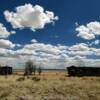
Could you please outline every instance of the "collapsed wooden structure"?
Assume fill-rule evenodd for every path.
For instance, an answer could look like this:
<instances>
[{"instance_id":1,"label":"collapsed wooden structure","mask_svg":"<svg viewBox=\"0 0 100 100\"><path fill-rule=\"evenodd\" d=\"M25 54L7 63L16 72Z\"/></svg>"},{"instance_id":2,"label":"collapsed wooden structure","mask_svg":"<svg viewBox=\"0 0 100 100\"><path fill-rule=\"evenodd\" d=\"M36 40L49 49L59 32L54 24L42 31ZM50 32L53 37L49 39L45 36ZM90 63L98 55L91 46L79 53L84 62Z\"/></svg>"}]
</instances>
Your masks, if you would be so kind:
<instances>
[{"instance_id":1,"label":"collapsed wooden structure","mask_svg":"<svg viewBox=\"0 0 100 100\"><path fill-rule=\"evenodd\" d=\"M71 67L67 67L68 75L71 76L100 76L100 67L81 67L73 66L69 66Z\"/></svg>"}]
</instances>

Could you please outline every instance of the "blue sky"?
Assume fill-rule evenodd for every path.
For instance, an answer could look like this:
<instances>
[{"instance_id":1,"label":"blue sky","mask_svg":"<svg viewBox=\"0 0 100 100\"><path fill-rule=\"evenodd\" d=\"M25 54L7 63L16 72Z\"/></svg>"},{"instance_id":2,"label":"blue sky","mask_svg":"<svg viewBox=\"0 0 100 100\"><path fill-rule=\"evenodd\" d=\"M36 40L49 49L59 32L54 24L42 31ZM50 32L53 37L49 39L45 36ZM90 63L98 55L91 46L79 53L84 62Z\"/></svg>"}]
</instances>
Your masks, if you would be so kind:
<instances>
[{"instance_id":1,"label":"blue sky","mask_svg":"<svg viewBox=\"0 0 100 100\"><path fill-rule=\"evenodd\" d=\"M1 0L0 7L0 20L7 28L7 29L11 30L12 28L9 22L8 24L4 17L3 12L6 10L14 11L14 10L17 6L24 5L26 3L32 3L30 4L35 5L37 4L44 7L46 10L50 10L54 12L58 17L59 15L59 21L56 22L54 26L47 24L44 29L37 30L36 32L33 32L28 29L22 30L17 30L17 34L11 36L8 38L14 42L24 43L23 44L28 42L33 38L37 39L38 41L47 43L56 44L65 44L70 45L81 42L88 42L76 37L76 33L75 31L76 25L75 27L75 22L78 22L81 26L81 24L85 24L92 21L98 21L100 20L99 13L100 5L99 7L100 1L98 0L79 0L74 1L72 0L37 0L8 0L10 1L5 0ZM58 36L58 38L55 38L55 36ZM24 35L24 40L22 39Z\"/></svg>"},{"instance_id":2,"label":"blue sky","mask_svg":"<svg viewBox=\"0 0 100 100\"><path fill-rule=\"evenodd\" d=\"M71 48L68 50L66 49L62 50L66 52L60 52L57 56L61 54L60 58L59 58L62 62L62 56L62 55L66 58L63 60L66 61L65 59L68 59L67 57L72 60L77 58L76 56L78 56L78 59L81 58L87 59L92 61L97 60L99 60L99 55L100 49L99 51L100 45L100 16L99 12L100 6L100 0L8 0L0 0L0 23L5 27L7 32L9 32L9 36L4 37L3 38L1 34L1 44L0 45L2 49L7 49L8 51L6 52L13 50L13 56L18 55L20 55L15 52L18 52L22 50L28 45L32 45L31 41L34 40L39 42L33 42L33 45L38 45L42 44L48 47L47 45L53 46L49 48L53 49L55 45L58 50L58 44L61 46L65 46L65 48ZM33 10L36 5L37 5L44 9L42 13L46 15L49 19L49 23L48 21L44 22L41 19L42 24L39 22L37 27L35 27L35 21L32 17L34 16L34 13L29 15L25 13L25 17L23 12L21 12L21 17L16 10L16 8L21 7L25 7L29 4L32 8ZM53 18L47 16L45 11L49 11L53 13ZM31 16L32 16L29 20L26 15ZM11 42L13 46L11 46L13 48L9 48L9 44L11 45ZM13 14L17 14L17 18L13 16L15 15ZM41 56L39 51L39 53L35 55ZM18 22L18 17L21 21L22 22ZM75 51L79 52L77 53L79 54L74 54ZM45 50L41 50L41 48L39 49L42 51L48 52ZM8 44L4 42L7 40L6 42L10 42ZM43 57L47 59L47 55ZM79 53L84 52L84 55ZM36 59L33 54L33 57L30 57ZM24 21L28 19L27 23ZM32 49L34 52L38 52ZM25 8L26 9L25 11L29 10ZM41 20L36 20L36 21L40 21ZM41 26L43 23L43 27ZM35 17L37 16L38 18L37 14ZM12 57L12 55L9 56ZM92 64L91 64L91 65L95 66ZM3 32L0 33L2 34ZM5 59L7 58L2 58ZM54 66L56 65L51 65ZM62 65L65 66L67 65Z\"/></svg>"}]
</instances>

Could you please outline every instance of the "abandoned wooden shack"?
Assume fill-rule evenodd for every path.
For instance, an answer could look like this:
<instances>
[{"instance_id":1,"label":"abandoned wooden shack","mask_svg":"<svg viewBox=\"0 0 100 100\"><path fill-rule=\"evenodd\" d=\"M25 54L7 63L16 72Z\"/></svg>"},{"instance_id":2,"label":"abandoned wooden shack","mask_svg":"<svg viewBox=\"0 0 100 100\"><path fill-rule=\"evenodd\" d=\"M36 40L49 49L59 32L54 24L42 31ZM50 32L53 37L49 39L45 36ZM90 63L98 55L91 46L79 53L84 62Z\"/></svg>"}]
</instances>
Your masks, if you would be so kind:
<instances>
[{"instance_id":1,"label":"abandoned wooden shack","mask_svg":"<svg viewBox=\"0 0 100 100\"><path fill-rule=\"evenodd\" d=\"M81 67L73 66L69 66L71 67L67 67L68 75L71 76L100 76L100 67Z\"/></svg>"},{"instance_id":2,"label":"abandoned wooden shack","mask_svg":"<svg viewBox=\"0 0 100 100\"><path fill-rule=\"evenodd\" d=\"M12 72L12 67L6 66L0 66L0 75L8 75L12 74L13 70Z\"/></svg>"}]
</instances>

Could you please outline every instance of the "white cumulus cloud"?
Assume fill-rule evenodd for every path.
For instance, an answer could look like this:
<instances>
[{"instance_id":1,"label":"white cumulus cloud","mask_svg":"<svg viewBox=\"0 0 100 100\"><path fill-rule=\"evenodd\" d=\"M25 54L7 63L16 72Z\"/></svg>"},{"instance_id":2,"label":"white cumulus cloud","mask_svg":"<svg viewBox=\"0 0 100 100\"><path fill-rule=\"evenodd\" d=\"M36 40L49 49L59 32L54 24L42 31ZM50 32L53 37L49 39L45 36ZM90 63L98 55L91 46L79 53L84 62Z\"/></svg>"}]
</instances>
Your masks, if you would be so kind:
<instances>
[{"instance_id":1,"label":"white cumulus cloud","mask_svg":"<svg viewBox=\"0 0 100 100\"><path fill-rule=\"evenodd\" d=\"M56 20L58 20L58 16L56 16L55 17L54 12L50 11L45 11L44 8L38 5L33 6L32 4L27 4L20 6L16 7L16 12L11 12L7 10L4 12L5 17L8 22L10 22L14 29L15 28L19 28L21 29L26 28L30 28L31 30L35 30L44 28L46 24L54 22Z\"/></svg>"},{"instance_id":2,"label":"white cumulus cloud","mask_svg":"<svg viewBox=\"0 0 100 100\"><path fill-rule=\"evenodd\" d=\"M78 32L77 36L87 40L91 40L97 38L95 37L100 35L100 22L94 21L95 22L91 22L86 25L87 26L83 25L79 26L76 28L77 33Z\"/></svg>"},{"instance_id":3,"label":"white cumulus cloud","mask_svg":"<svg viewBox=\"0 0 100 100\"><path fill-rule=\"evenodd\" d=\"M0 48L14 48L15 47L15 43L14 45L11 41L8 40L0 39Z\"/></svg>"},{"instance_id":4,"label":"white cumulus cloud","mask_svg":"<svg viewBox=\"0 0 100 100\"><path fill-rule=\"evenodd\" d=\"M90 46L95 45L99 45L100 44L100 40L94 40L96 41L91 41L93 42L89 43Z\"/></svg>"},{"instance_id":5,"label":"white cumulus cloud","mask_svg":"<svg viewBox=\"0 0 100 100\"><path fill-rule=\"evenodd\" d=\"M99 45L100 44L100 40L95 40L94 43L95 45Z\"/></svg>"},{"instance_id":6,"label":"white cumulus cloud","mask_svg":"<svg viewBox=\"0 0 100 100\"><path fill-rule=\"evenodd\" d=\"M12 32L11 34L1 22L0 25L0 38L6 38L12 34Z\"/></svg>"},{"instance_id":7,"label":"white cumulus cloud","mask_svg":"<svg viewBox=\"0 0 100 100\"><path fill-rule=\"evenodd\" d=\"M23 46L19 44L14 44L8 40L5 40L1 39L0 42L0 63L8 64L15 67L19 66L21 68L23 67L26 61L31 60L37 64L37 66L40 65L45 68L64 68L68 66L73 65L73 64L79 66L99 66L100 64L100 59L98 59L99 56L100 58L100 50L99 48L95 48L90 46L89 45L84 43L80 43L73 45L69 46L65 45L58 44L60 45L56 45L41 43L34 39L33 40L30 44L26 44ZM11 49L15 47L16 46L21 48L13 49ZM97 58L93 58L91 57L97 57ZM5 59L5 61L2 60ZM90 59L89 57L90 55Z\"/></svg>"},{"instance_id":8,"label":"white cumulus cloud","mask_svg":"<svg viewBox=\"0 0 100 100\"><path fill-rule=\"evenodd\" d=\"M77 36L87 40L90 40L95 38L95 35L93 33L92 34L88 28L82 25L82 26L77 27L76 30L76 31L80 33L77 34Z\"/></svg>"}]
</instances>

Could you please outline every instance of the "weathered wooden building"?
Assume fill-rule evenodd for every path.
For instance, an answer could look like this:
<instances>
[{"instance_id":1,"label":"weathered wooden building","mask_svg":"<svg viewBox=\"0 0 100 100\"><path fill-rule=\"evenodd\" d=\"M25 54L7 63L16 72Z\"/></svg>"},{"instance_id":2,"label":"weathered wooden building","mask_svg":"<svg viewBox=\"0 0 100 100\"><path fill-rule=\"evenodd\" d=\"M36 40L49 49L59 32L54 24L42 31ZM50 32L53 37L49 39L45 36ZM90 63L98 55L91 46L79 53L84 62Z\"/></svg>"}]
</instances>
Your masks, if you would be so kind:
<instances>
[{"instance_id":1,"label":"weathered wooden building","mask_svg":"<svg viewBox=\"0 0 100 100\"><path fill-rule=\"evenodd\" d=\"M7 66L4 66L0 67L0 75L9 75L13 73L13 71L12 67Z\"/></svg>"},{"instance_id":2,"label":"weathered wooden building","mask_svg":"<svg viewBox=\"0 0 100 100\"><path fill-rule=\"evenodd\" d=\"M71 76L100 76L100 67L81 67L73 66L69 66L71 67L67 67L68 75Z\"/></svg>"}]
</instances>

